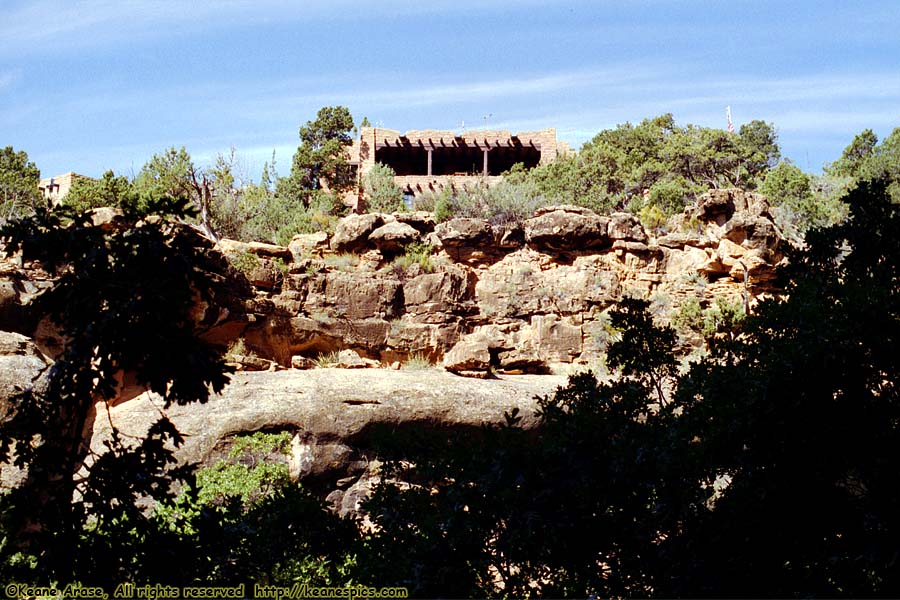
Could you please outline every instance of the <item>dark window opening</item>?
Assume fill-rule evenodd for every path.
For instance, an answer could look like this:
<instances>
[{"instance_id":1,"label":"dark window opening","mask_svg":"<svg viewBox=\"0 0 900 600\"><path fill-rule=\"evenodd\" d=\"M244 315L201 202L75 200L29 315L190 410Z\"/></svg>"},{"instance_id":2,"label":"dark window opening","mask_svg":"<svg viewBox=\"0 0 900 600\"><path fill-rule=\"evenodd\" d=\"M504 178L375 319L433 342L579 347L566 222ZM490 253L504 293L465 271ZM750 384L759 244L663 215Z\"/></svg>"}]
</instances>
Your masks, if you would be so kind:
<instances>
[{"instance_id":1,"label":"dark window opening","mask_svg":"<svg viewBox=\"0 0 900 600\"><path fill-rule=\"evenodd\" d=\"M437 176L460 175L482 175L484 171L484 149L474 146L437 147L432 150L431 175ZM425 148L418 146L388 146L376 149L375 160L392 168L397 176L413 175L422 176L428 175L428 153ZM522 163L526 169L534 168L539 164L541 156L540 150L530 146L493 147L488 153L488 176L501 175L518 163Z\"/></svg>"},{"instance_id":2,"label":"dark window opening","mask_svg":"<svg viewBox=\"0 0 900 600\"><path fill-rule=\"evenodd\" d=\"M423 148L419 147L402 146L398 147L389 146L376 149L375 158L376 162L391 167L397 176L414 175L423 175L427 174L427 153Z\"/></svg>"}]
</instances>

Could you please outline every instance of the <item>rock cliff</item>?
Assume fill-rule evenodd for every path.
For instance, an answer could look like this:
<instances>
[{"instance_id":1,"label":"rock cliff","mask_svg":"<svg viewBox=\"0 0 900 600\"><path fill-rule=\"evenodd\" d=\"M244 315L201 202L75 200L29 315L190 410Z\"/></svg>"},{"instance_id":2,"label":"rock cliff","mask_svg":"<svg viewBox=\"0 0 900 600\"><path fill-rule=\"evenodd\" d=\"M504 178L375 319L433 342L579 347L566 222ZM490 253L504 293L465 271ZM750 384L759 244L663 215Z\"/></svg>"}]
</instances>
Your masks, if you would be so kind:
<instances>
[{"instance_id":1,"label":"rock cliff","mask_svg":"<svg viewBox=\"0 0 900 600\"><path fill-rule=\"evenodd\" d=\"M221 397L205 405L169 408L168 413L188 441L178 452L181 460L208 464L223 453L234 434L263 430L290 430L294 435L291 470L330 498L338 511L349 512L377 474L371 467L374 430L411 427L437 431L501 422L506 409L521 407L526 425L533 423L534 396L551 393L565 378L547 375L565 364L598 365L610 335L604 313L626 294L650 298L663 321L690 298L706 304L721 296L751 306L759 295L773 293L772 278L785 242L770 216L764 196L737 190L713 190L670 222L664 231L648 232L635 217L624 212L601 216L581 207L559 206L542 209L523 223L493 224L463 217L437 224L430 213L367 214L344 217L331 237L323 233L296 236L288 247L223 240L210 253L218 256L203 268L227 269L221 255L231 264L233 298L222 298L219 306L197 306L197 319L209 324L208 340L228 350L240 369L273 371L268 373L238 373ZM38 267L7 260L0 263L0 329L19 332L0 337L0 392L7 398L16 385L31 385L64 337L27 309L31 300L49 283ZM138 436L159 413L152 398L138 390L126 390L110 414L117 428ZM93 448L101 450L110 422L100 419L87 434ZM336 369L296 370L331 363L351 367L393 367L352 371ZM444 366L449 373L435 368L411 370L427 362ZM476 382L450 373L493 379ZM0 419L8 405L0 397Z\"/></svg>"}]
</instances>

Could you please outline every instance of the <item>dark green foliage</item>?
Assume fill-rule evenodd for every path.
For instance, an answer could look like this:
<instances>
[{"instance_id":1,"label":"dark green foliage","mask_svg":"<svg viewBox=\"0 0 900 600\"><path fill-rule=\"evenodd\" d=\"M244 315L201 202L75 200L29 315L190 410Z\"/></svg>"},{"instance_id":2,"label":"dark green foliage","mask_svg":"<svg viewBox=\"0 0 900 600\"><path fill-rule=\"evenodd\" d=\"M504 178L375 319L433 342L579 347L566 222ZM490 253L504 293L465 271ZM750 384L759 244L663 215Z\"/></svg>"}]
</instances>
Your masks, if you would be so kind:
<instances>
[{"instance_id":1,"label":"dark green foliage","mask_svg":"<svg viewBox=\"0 0 900 600\"><path fill-rule=\"evenodd\" d=\"M278 180L278 194L288 199L308 205L310 200L310 193L320 190L325 186L335 194L348 190L353 184L353 173L347 161L347 153L346 148L352 144L351 132L354 127L353 120L348 109L342 106L321 108L318 112L316 119L299 128L299 134L301 142L293 158L290 176Z\"/></svg>"},{"instance_id":2,"label":"dark green foliage","mask_svg":"<svg viewBox=\"0 0 900 600\"><path fill-rule=\"evenodd\" d=\"M75 211L80 212L99 207L108 207L119 208L132 212L143 212L146 208L145 204L149 197L145 196L142 201L137 191L130 181L124 176L117 176L110 170L105 172L100 180L81 178L76 180L64 198L63 202Z\"/></svg>"},{"instance_id":3,"label":"dark green foliage","mask_svg":"<svg viewBox=\"0 0 900 600\"><path fill-rule=\"evenodd\" d=\"M21 150L16 152L10 145L0 149L0 223L10 219L33 214L35 208L42 204L38 188L40 177L40 172L33 162L29 161L27 153Z\"/></svg>"},{"instance_id":4,"label":"dark green foliage","mask_svg":"<svg viewBox=\"0 0 900 600\"><path fill-rule=\"evenodd\" d=\"M590 375L575 377L552 397L541 399L540 428L531 435L518 428L514 414L505 427L460 433L440 445L404 440L415 462L388 462L385 473L414 484L406 491L385 483L368 506L381 529L370 536L359 560L362 581L387 576L386 563L401 583L420 596L727 596L896 596L900 591L898 535L900 531L900 354L900 251L895 241L900 234L900 213L888 200L884 183L863 183L846 198L852 212L847 223L808 234L808 249L795 251L784 274L785 298L764 301L733 335L715 336L709 355L675 383L673 330L654 326L645 302L629 300L611 312L613 325L624 330L622 339L611 346L608 360L622 372L620 379L601 385Z\"/></svg>"},{"instance_id":5,"label":"dark green foliage","mask_svg":"<svg viewBox=\"0 0 900 600\"><path fill-rule=\"evenodd\" d=\"M653 589L652 575L662 558L657 549L663 533L673 526L672 517L656 497L681 480L666 481L669 409L653 410L659 394L657 382L675 367L671 350L654 346L659 341L670 342L675 333L667 329L635 330L648 324L645 301L629 300L612 313L613 324L627 328L623 342L613 345L617 363L629 373L616 383L600 385L591 374L572 377L569 386L540 401L541 428L536 435L519 429L517 410L508 415L505 427L460 432L442 444L426 444L423 438L393 436L385 455L415 459L415 467L406 462L388 463L385 474L414 484L404 492L391 485L382 485L368 507L381 530L371 536L359 558L360 580L393 580L408 587L414 595L425 597L521 596L648 595ZM655 375L650 377L631 369L639 363L648 366ZM648 344L654 344L650 357L646 352Z\"/></svg>"},{"instance_id":6,"label":"dark green foliage","mask_svg":"<svg viewBox=\"0 0 900 600\"><path fill-rule=\"evenodd\" d=\"M434 199L432 205L439 216L474 216L498 220L527 218L538 207L553 204L572 204L589 208L601 213L627 209L643 215L650 226L661 226L661 221L680 211L700 194L711 188L728 187L754 188L759 178L775 165L780 155L773 126L759 120L743 125L739 134L691 125L677 126L670 113L634 125L627 123L599 133L575 155L558 157L554 162L541 165L527 172L513 168L501 185L483 190L461 190Z\"/></svg>"},{"instance_id":7,"label":"dark green foliage","mask_svg":"<svg viewBox=\"0 0 900 600\"><path fill-rule=\"evenodd\" d=\"M138 383L163 397L165 406L205 400L227 382L225 365L218 353L198 338L202 324L194 322L191 312L199 298L213 301L217 281L202 269L206 250L195 237L170 221L140 221L131 213L121 227L110 232L91 225L89 216L64 209L38 214L0 230L8 251L21 250L26 260L37 260L58 279L37 299L35 310L50 317L67 336L64 350L47 375L45 385L22 391L13 401L13 414L0 431L0 461L14 456L16 465L30 469L25 484L4 497L1 512L4 526L3 563L9 567L18 552L33 556L37 567L31 577L73 581L79 534L87 524L116 538L124 529L145 531L149 526L137 503L141 498L167 498L171 482L180 473L164 471L173 461L168 443L179 445L182 438L163 415L144 439L136 442L116 434L108 444L109 452L94 464L85 477L73 478L86 456L81 444L83 428L89 422L96 400L100 411L116 393L118 373L133 372ZM153 211L184 218L190 213L184 201L166 200L152 204Z\"/></svg>"},{"instance_id":8,"label":"dark green foliage","mask_svg":"<svg viewBox=\"0 0 900 600\"><path fill-rule=\"evenodd\" d=\"M900 128L895 128L891 134L879 143L874 133L868 129L857 135L851 143L843 152L842 157L827 167L827 171L834 175L850 177L855 180L864 180L883 179L888 182L888 190L894 203L900 203Z\"/></svg>"},{"instance_id":9,"label":"dark green foliage","mask_svg":"<svg viewBox=\"0 0 900 600\"><path fill-rule=\"evenodd\" d=\"M402 191L394 181L395 173L390 167L377 162L363 178L363 188L366 199L366 206L369 212L375 212L390 213L405 208Z\"/></svg>"},{"instance_id":10,"label":"dark green foliage","mask_svg":"<svg viewBox=\"0 0 900 600\"><path fill-rule=\"evenodd\" d=\"M817 180L805 173L790 161L784 160L767 173L759 189L768 199L773 208L773 215L784 233L795 240L799 240L810 228L825 227L838 223L846 217L847 207L837 196L824 188L822 184L828 183L824 177ZM814 188L814 183L820 184Z\"/></svg>"}]
</instances>

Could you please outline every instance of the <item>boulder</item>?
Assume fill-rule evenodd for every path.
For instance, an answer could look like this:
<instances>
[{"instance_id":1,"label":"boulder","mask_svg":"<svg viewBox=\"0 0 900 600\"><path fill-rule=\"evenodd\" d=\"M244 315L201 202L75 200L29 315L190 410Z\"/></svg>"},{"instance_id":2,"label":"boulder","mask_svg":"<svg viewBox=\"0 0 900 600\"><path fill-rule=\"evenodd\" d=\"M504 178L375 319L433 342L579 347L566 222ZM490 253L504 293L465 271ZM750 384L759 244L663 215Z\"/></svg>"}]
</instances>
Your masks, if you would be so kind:
<instances>
[{"instance_id":1,"label":"boulder","mask_svg":"<svg viewBox=\"0 0 900 600\"><path fill-rule=\"evenodd\" d=\"M237 434L259 431L290 430L296 434L291 460L292 468L301 477L313 474L320 477L329 475L337 482L358 469L347 461L349 447L355 455L367 455L379 431L403 429L457 431L463 427L479 428L486 423L503 423L503 412L520 406L523 427L530 428L537 424L535 395L546 395L565 382L565 378L556 376L516 376L493 380L487 384L460 378L436 369L416 371L381 369L344 370L330 369L236 373L220 395L203 404L173 405L166 409L167 416L184 436L184 444L175 449L175 455L181 464L189 462L208 464L215 450L222 451L222 443ZM112 406L109 417L94 421L89 442L93 451L103 453L113 425L121 435L143 437L151 425L158 420L160 403L141 397Z\"/></svg>"},{"instance_id":2,"label":"boulder","mask_svg":"<svg viewBox=\"0 0 900 600\"><path fill-rule=\"evenodd\" d=\"M435 222L433 213L426 211L411 211L409 212L398 212L391 214L397 221L409 225L418 231L419 233L424 235L434 231L435 226Z\"/></svg>"},{"instance_id":3,"label":"boulder","mask_svg":"<svg viewBox=\"0 0 900 600\"><path fill-rule=\"evenodd\" d=\"M289 262L293 260L293 255L291 251L288 247L260 242L243 242L225 238L218 241L216 245L219 250L226 254L237 253L247 253L262 257L273 259L280 259Z\"/></svg>"},{"instance_id":4,"label":"boulder","mask_svg":"<svg viewBox=\"0 0 900 600\"><path fill-rule=\"evenodd\" d=\"M463 247L477 248L489 245L493 242L493 232L488 222L480 219L466 218L456 218L436 225L435 233L444 247L458 248Z\"/></svg>"},{"instance_id":5,"label":"boulder","mask_svg":"<svg viewBox=\"0 0 900 600\"><path fill-rule=\"evenodd\" d=\"M576 212L559 208L548 212L544 212L525 222L525 239L529 246L542 251L558 252L596 249L609 246L610 241L608 235L609 217L601 217L591 212Z\"/></svg>"},{"instance_id":6,"label":"boulder","mask_svg":"<svg viewBox=\"0 0 900 600\"><path fill-rule=\"evenodd\" d=\"M338 356L338 361L334 366L337 368L349 369L372 368L380 366L378 361L361 357L355 350L349 349L339 351Z\"/></svg>"},{"instance_id":7,"label":"boulder","mask_svg":"<svg viewBox=\"0 0 900 600\"><path fill-rule=\"evenodd\" d=\"M352 214L340 220L330 242L331 249L337 252L350 252L364 250L368 245L368 236L376 229L385 223L383 215L375 213L369 213L360 215Z\"/></svg>"},{"instance_id":8,"label":"boulder","mask_svg":"<svg viewBox=\"0 0 900 600\"><path fill-rule=\"evenodd\" d=\"M461 340L445 355L444 364L445 369L451 372L460 373L471 371L489 371L491 367L491 359L488 341L481 336L468 336Z\"/></svg>"},{"instance_id":9,"label":"boulder","mask_svg":"<svg viewBox=\"0 0 900 600\"><path fill-rule=\"evenodd\" d=\"M26 389L34 385L51 362L41 353L31 339L21 334L0 331L0 424L6 419L11 409L9 401L19 391Z\"/></svg>"},{"instance_id":10,"label":"boulder","mask_svg":"<svg viewBox=\"0 0 900 600\"><path fill-rule=\"evenodd\" d=\"M639 219L635 216L629 213L619 212L615 212L610 215L610 219L608 227L608 235L611 240L619 240L645 243L648 241L648 237Z\"/></svg>"},{"instance_id":11,"label":"boulder","mask_svg":"<svg viewBox=\"0 0 900 600\"><path fill-rule=\"evenodd\" d=\"M312 359L301 355L295 355L291 357L291 367L295 369L304 370L315 368L317 366L316 361Z\"/></svg>"},{"instance_id":12,"label":"boulder","mask_svg":"<svg viewBox=\"0 0 900 600\"><path fill-rule=\"evenodd\" d=\"M405 246L420 239L420 232L410 225L402 222L395 221L384 224L370 233L368 237L369 241L374 244L376 248L384 254L395 254L401 252Z\"/></svg>"},{"instance_id":13,"label":"boulder","mask_svg":"<svg viewBox=\"0 0 900 600\"><path fill-rule=\"evenodd\" d=\"M328 247L329 236L324 230L310 234L299 234L294 236L288 246L290 252L294 261L299 261L314 255L323 253Z\"/></svg>"}]
</instances>

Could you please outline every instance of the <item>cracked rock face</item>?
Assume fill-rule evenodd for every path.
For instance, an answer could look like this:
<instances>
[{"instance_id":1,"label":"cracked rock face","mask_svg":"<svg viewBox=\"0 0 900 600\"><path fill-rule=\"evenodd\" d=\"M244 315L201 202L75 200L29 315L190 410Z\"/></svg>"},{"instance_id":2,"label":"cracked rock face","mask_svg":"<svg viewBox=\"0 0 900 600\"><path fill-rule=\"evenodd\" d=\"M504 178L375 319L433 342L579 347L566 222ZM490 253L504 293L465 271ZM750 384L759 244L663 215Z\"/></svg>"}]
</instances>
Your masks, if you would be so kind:
<instances>
[{"instance_id":1,"label":"cracked rock face","mask_svg":"<svg viewBox=\"0 0 900 600\"><path fill-rule=\"evenodd\" d=\"M252 372L236 373L221 395L204 404L174 405L164 411L183 435L186 443L175 451L179 462L209 465L226 454L234 436L257 431L288 431L293 434L290 455L283 458L291 474L324 498L342 496L338 511L346 514L357 509L373 478L374 442L378 437L409 429L445 436L447 431L478 430L485 424L503 424L505 412L518 406L524 428L535 426L536 396L547 395L566 382L563 376L508 376L487 381L461 378L438 369L410 370L372 369L317 369L304 371ZM95 419L90 436L90 447L101 453L114 425L124 436L143 436L160 415L161 401L146 393L110 408L110 418Z\"/></svg>"}]
</instances>

